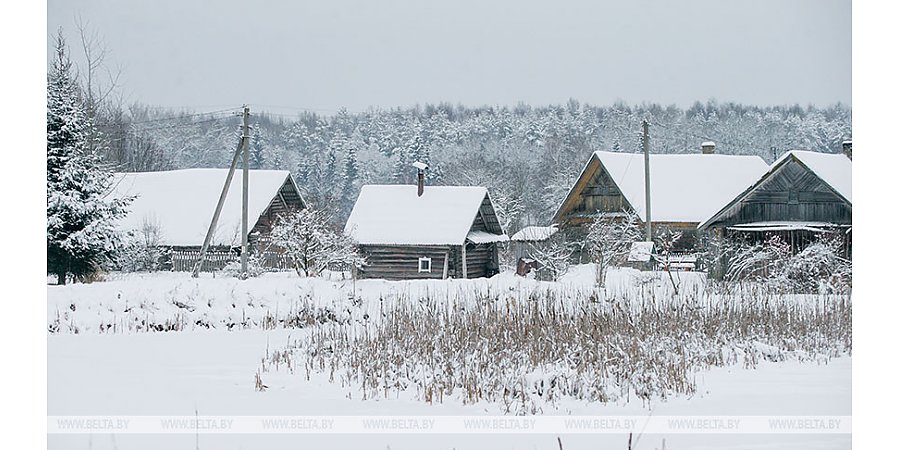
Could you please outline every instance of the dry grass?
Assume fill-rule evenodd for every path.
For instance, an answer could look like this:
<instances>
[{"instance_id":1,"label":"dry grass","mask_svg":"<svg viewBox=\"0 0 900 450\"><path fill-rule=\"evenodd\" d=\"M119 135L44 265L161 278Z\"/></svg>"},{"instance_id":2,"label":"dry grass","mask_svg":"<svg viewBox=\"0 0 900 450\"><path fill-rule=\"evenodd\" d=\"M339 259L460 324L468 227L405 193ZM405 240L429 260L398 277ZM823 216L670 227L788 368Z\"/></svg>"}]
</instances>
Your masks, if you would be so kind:
<instances>
[{"instance_id":1,"label":"dry grass","mask_svg":"<svg viewBox=\"0 0 900 450\"><path fill-rule=\"evenodd\" d=\"M753 368L760 359L779 360L790 358L821 362L851 351L851 305L849 296L816 296L801 301L760 290L716 298L691 290L675 298L651 298L640 292L607 301L586 293L545 293L538 298L516 299L493 295L469 302L450 298L402 302L382 311L380 320L356 324L331 322L311 329L309 334L262 361L264 369L290 361L302 361L308 378L311 371L328 374L330 381L357 388L362 398L392 397L408 391L427 403L455 401L469 403L485 401L501 404L507 413L530 414L553 408L561 397L604 402L635 397L646 400L696 392L695 372L711 367L738 364Z\"/></svg>"}]
</instances>

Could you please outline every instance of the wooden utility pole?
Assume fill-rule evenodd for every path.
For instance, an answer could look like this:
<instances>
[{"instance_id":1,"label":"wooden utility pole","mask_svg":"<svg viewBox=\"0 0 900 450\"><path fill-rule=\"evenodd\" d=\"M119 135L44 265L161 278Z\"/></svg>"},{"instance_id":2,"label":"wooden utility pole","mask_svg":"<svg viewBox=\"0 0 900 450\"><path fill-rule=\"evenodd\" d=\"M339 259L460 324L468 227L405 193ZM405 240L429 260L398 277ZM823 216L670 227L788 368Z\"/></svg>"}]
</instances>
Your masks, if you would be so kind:
<instances>
[{"instance_id":1,"label":"wooden utility pole","mask_svg":"<svg viewBox=\"0 0 900 450\"><path fill-rule=\"evenodd\" d=\"M247 151L249 136L244 127L239 143L235 152L222 190L202 247L200 253L198 260L195 264L192 273L192 277L197 278L206 256L211 240L216 228L218 220L234 175L238 160L242 153ZM249 111L249 107L244 106L244 124L246 125L248 121Z\"/></svg>"},{"instance_id":2,"label":"wooden utility pole","mask_svg":"<svg viewBox=\"0 0 900 450\"><path fill-rule=\"evenodd\" d=\"M649 122L646 120L643 121L643 129L642 144L644 155L645 181L645 241L652 241L651 216L650 173L650 164L649 151L650 147L649 140Z\"/></svg>"},{"instance_id":3,"label":"wooden utility pole","mask_svg":"<svg viewBox=\"0 0 900 450\"><path fill-rule=\"evenodd\" d=\"M249 177L249 138L250 134L249 129L249 106L245 105L243 109L242 140L243 151L242 152L243 177L242 186L242 243L240 259L241 265L241 279L246 279L247 275L248 243L248 217Z\"/></svg>"}]
</instances>

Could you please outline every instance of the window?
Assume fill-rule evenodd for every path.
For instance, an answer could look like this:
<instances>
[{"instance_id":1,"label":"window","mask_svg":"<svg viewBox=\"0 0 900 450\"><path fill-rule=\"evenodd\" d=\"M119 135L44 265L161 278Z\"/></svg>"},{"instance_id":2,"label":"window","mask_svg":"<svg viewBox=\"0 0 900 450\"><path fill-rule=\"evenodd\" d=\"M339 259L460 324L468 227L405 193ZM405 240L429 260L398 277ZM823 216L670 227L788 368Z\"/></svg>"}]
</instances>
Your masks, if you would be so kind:
<instances>
[{"instance_id":1,"label":"window","mask_svg":"<svg viewBox=\"0 0 900 450\"><path fill-rule=\"evenodd\" d=\"M432 262L431 258L425 257L420 257L418 260L418 272L423 273L421 272L426 272L431 273L431 262Z\"/></svg>"},{"instance_id":2,"label":"window","mask_svg":"<svg viewBox=\"0 0 900 450\"><path fill-rule=\"evenodd\" d=\"M795 190L790 190L789 193L788 204L799 204L799 196L797 191Z\"/></svg>"}]
</instances>

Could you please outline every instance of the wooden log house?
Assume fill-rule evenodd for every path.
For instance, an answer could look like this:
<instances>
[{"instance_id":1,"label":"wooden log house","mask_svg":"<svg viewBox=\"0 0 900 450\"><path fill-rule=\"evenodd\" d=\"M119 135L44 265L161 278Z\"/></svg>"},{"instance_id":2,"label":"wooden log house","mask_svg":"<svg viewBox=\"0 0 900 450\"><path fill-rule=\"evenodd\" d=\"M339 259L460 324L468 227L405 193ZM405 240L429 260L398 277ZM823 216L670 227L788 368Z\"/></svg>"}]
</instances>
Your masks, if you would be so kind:
<instances>
[{"instance_id":1,"label":"wooden log house","mask_svg":"<svg viewBox=\"0 0 900 450\"><path fill-rule=\"evenodd\" d=\"M806 151L790 151L780 157L746 189L726 202L697 227L702 231L710 231L722 238L752 242L759 242L773 235L779 236L791 246L792 253L798 252L811 242L824 235L840 236L844 243L844 256L851 259L852 193L850 148L845 144L845 154L829 154Z\"/></svg>"},{"instance_id":2,"label":"wooden log house","mask_svg":"<svg viewBox=\"0 0 900 450\"><path fill-rule=\"evenodd\" d=\"M498 220L487 189L483 187L439 186L420 186L414 185L369 185L363 186L346 225L345 232L355 240L367 262L358 272L359 278L406 279L436 279L489 277L499 271L497 244L508 240Z\"/></svg>"},{"instance_id":3,"label":"wooden log house","mask_svg":"<svg viewBox=\"0 0 900 450\"><path fill-rule=\"evenodd\" d=\"M171 257L166 268L178 271L191 271L197 259L229 169L209 169L203 168L155 172L115 174L113 196L134 196L128 215L117 223L118 230L139 236L154 232L154 244L170 250ZM268 265L277 267L282 259L279 254L267 254L262 248L275 221L280 214L304 208L305 203L290 173L279 170L250 170L248 205L250 224L249 234L251 250L261 253ZM239 256L241 240L241 210L242 178L238 172L232 180L202 271L218 270Z\"/></svg>"},{"instance_id":4,"label":"wooden log house","mask_svg":"<svg viewBox=\"0 0 900 450\"><path fill-rule=\"evenodd\" d=\"M720 206L750 185L768 167L760 157L715 154L714 143L705 142L701 153L683 154L650 154L651 221L654 234L664 227L683 233L677 245L676 251L693 252L699 246L697 226ZM623 153L599 151L592 155L552 219L565 234L567 240L578 240L583 238L587 228L595 217L620 217L624 211L631 211L637 214L642 222L646 221L645 194L644 155L639 153Z\"/></svg>"}]
</instances>

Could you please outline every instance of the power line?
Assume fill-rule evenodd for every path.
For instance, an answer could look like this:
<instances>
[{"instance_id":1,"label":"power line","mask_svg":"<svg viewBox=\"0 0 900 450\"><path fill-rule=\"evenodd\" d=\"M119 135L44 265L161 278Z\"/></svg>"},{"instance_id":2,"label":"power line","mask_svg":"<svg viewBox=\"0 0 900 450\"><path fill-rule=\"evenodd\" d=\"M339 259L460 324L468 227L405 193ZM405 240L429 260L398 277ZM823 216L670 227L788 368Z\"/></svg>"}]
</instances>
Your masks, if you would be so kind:
<instances>
[{"instance_id":1,"label":"power line","mask_svg":"<svg viewBox=\"0 0 900 450\"><path fill-rule=\"evenodd\" d=\"M193 121L184 123L161 126L155 127L145 128L137 127L137 131L151 131L189 127L194 125L213 122L218 121L224 119L232 118L232 116L224 116L197 121Z\"/></svg>"},{"instance_id":2,"label":"power line","mask_svg":"<svg viewBox=\"0 0 900 450\"><path fill-rule=\"evenodd\" d=\"M140 121L135 121L129 123L134 125L159 122L176 120L199 116L211 115L216 114L228 112L236 112L240 108L231 108L227 109L207 112L201 112L189 114L180 114L176 116Z\"/></svg>"}]
</instances>

